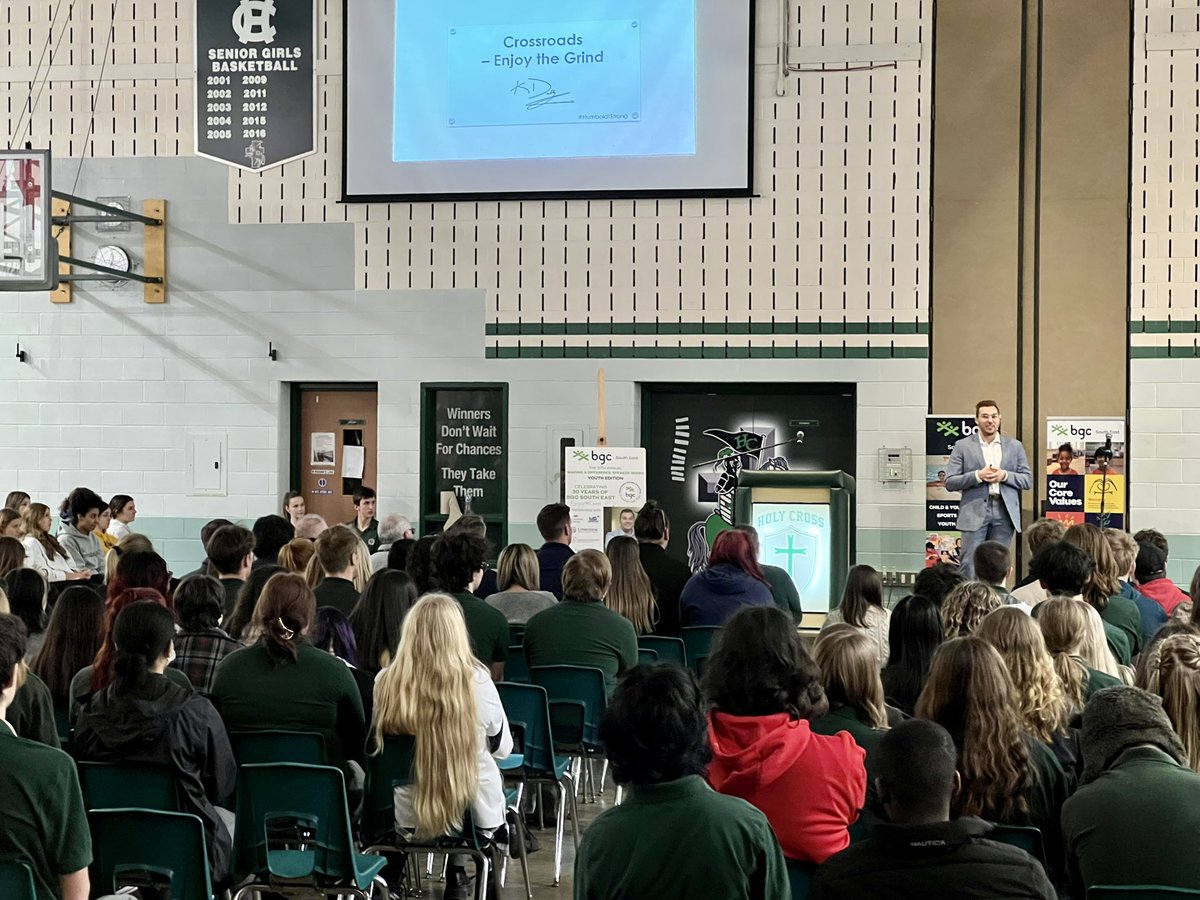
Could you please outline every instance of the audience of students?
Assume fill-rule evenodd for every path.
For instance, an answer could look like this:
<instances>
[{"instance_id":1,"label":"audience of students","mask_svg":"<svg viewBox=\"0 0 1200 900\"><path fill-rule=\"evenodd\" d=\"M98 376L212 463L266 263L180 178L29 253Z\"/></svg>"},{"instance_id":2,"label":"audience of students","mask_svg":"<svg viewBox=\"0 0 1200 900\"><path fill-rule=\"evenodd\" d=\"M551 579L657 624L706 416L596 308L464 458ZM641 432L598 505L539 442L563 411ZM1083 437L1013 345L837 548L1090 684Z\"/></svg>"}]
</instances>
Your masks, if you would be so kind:
<instances>
[{"instance_id":1,"label":"audience of students","mask_svg":"<svg viewBox=\"0 0 1200 900\"><path fill-rule=\"evenodd\" d=\"M704 668L703 691L711 707L709 727L713 756L707 779L717 791L747 800L766 815L787 858L820 863L849 844L848 828L856 821L864 804L867 780L864 751L845 730L820 735L809 724L829 710L820 670L806 650L787 613L775 607L746 607L730 617Z\"/></svg>"},{"instance_id":2,"label":"audience of students","mask_svg":"<svg viewBox=\"0 0 1200 900\"><path fill-rule=\"evenodd\" d=\"M944 631L947 638L959 637L973 634L988 614L1002 607L1003 603L1000 597L991 586L979 581L963 582L953 589L942 604L941 611Z\"/></svg>"},{"instance_id":3,"label":"audience of students","mask_svg":"<svg viewBox=\"0 0 1200 900\"><path fill-rule=\"evenodd\" d=\"M1047 589L1043 588L1037 575L1035 561L1043 550L1051 544L1062 541L1067 527L1059 520L1042 518L1035 521L1023 532L1031 561L1028 575L1010 592L1012 599L1031 608L1035 607L1049 596Z\"/></svg>"},{"instance_id":4,"label":"audience of students","mask_svg":"<svg viewBox=\"0 0 1200 900\"><path fill-rule=\"evenodd\" d=\"M717 793L703 781L711 755L702 697L692 674L677 667L663 664L637 667L621 680L608 705L599 730L616 783L629 787L625 802L601 814L584 833L575 862L574 895L581 900L615 900L638 897L679 900L710 896L724 900L789 900L791 892L783 855L766 816L742 799Z\"/></svg>"},{"instance_id":5,"label":"audience of students","mask_svg":"<svg viewBox=\"0 0 1200 900\"><path fill-rule=\"evenodd\" d=\"M523 645L527 663L531 666L572 665L598 668L603 672L607 691L611 693L620 675L638 664L637 634L629 620L605 606L604 600L611 586L612 572L608 558L598 550L588 549L572 556L562 571L563 600L528 619Z\"/></svg>"},{"instance_id":6,"label":"audience of students","mask_svg":"<svg viewBox=\"0 0 1200 900\"><path fill-rule=\"evenodd\" d=\"M445 534L433 544L431 558L436 574L436 579L442 590L455 598L461 605L476 657L489 668L495 681L502 680L509 644L509 626L504 614L472 593L482 578L489 548L485 538L466 530L459 530Z\"/></svg>"},{"instance_id":7,"label":"audience of students","mask_svg":"<svg viewBox=\"0 0 1200 900\"><path fill-rule=\"evenodd\" d=\"M978 547L973 584L943 564L921 572L915 591L888 617L877 572L862 565L850 571L845 596L808 655L794 627L798 606L774 593L748 527L721 533L704 572L694 576L668 554L667 512L650 502L632 520L637 541L614 535L605 552L571 550L570 510L558 503L542 509L546 548L504 547L498 573L488 570L487 525L474 515L420 541L393 534L394 516L382 528L406 572L373 568L365 542L345 525L288 546L279 522L263 516L253 532L219 519L205 525L206 571L237 586L195 573L177 584L147 538L129 531L133 498L118 494L108 505L82 486L64 501L58 539L47 507L24 498L25 514L0 512L0 609L0 659L33 636L29 668L15 658L0 701L0 808L19 810L35 796L44 817L22 833L9 816L0 818L0 857L71 826L72 789L48 754L72 721L70 748L79 758L165 765L178 773L184 802L204 823L216 884L226 885L232 816L220 807L232 790L234 766L225 729L316 730L324 736L330 761L347 772L352 812L361 788L365 753L389 735L414 738L414 781L396 794L397 824L431 837L456 825L470 805L484 839L504 825L503 783L495 761L514 749L496 687L508 652L508 620L524 624L527 664L599 667L611 697L601 736L627 800L588 828L576 864L576 897L789 896L781 862L817 867L811 896L1052 896L1046 872L1026 854L993 841L993 823L1036 826L1047 848L1047 875L1081 896L1093 885L1151 883L1198 889L1187 845L1200 792L1200 615L1167 578L1165 537L1038 522L1030 532L1032 580L1006 594L1012 560L1003 545ZM637 634L677 634L681 623L724 625L704 663L704 693L676 666L638 666ZM39 891L75 900L86 860L53 846L28 850ZM327 587L341 579L349 611L318 604L304 577L254 559L256 546ZM445 896L466 896L465 859L451 857ZM562 603L538 591L547 562L557 563ZM18 800L9 762L30 768L29 791ZM93 576L97 584L52 592L49 582ZM1124 687L1132 657L1145 691ZM741 591L712 591L713 569Z\"/></svg>"},{"instance_id":8,"label":"audience of students","mask_svg":"<svg viewBox=\"0 0 1200 900\"><path fill-rule=\"evenodd\" d=\"M889 627L891 612L883 605L883 590L881 576L872 566L856 565L849 570L839 606L830 611L821 629L843 623L860 631L869 639L881 669L886 665L889 654Z\"/></svg>"},{"instance_id":9,"label":"audience of students","mask_svg":"<svg viewBox=\"0 0 1200 900\"><path fill-rule=\"evenodd\" d=\"M173 596L173 604L178 617L179 629L174 640L174 656L170 666L183 672L197 692L208 696L211 691L217 667L223 658L243 646L220 627L227 595L221 583L209 576L191 574L179 583Z\"/></svg>"},{"instance_id":10,"label":"audience of students","mask_svg":"<svg viewBox=\"0 0 1200 900\"><path fill-rule=\"evenodd\" d=\"M228 729L270 729L321 732L330 763L358 776L357 783L361 785L361 767L364 761L365 720L361 697L350 671L341 660L311 645L307 635L315 617L316 607L313 593L300 575L278 572L266 583L255 607L254 622L259 637L254 644L226 656L218 665L210 696ZM360 767L358 774L349 768L351 761Z\"/></svg>"},{"instance_id":11,"label":"audience of students","mask_svg":"<svg viewBox=\"0 0 1200 900\"><path fill-rule=\"evenodd\" d=\"M497 591L486 597L486 602L500 611L510 624L524 625L531 616L554 605L557 601L553 594L540 589L540 569L538 556L531 546L521 543L513 543L505 547L500 554L497 566Z\"/></svg>"},{"instance_id":12,"label":"audience of students","mask_svg":"<svg viewBox=\"0 0 1200 900\"><path fill-rule=\"evenodd\" d=\"M708 567L690 576L680 595L680 621L683 626L721 626L733 613L746 606L775 606L774 598L757 561L750 538L743 532L728 529L717 535L709 555Z\"/></svg>"},{"instance_id":13,"label":"audience of students","mask_svg":"<svg viewBox=\"0 0 1200 900\"><path fill-rule=\"evenodd\" d=\"M659 617L654 630L655 634L662 636L678 636L680 632L680 597L692 574L686 563L667 554L671 531L668 513L654 501L649 501L638 511L634 524L634 535L638 543L639 559L654 590Z\"/></svg>"},{"instance_id":14,"label":"audience of students","mask_svg":"<svg viewBox=\"0 0 1200 900\"><path fill-rule=\"evenodd\" d=\"M935 652L945 638L939 606L931 599L915 594L901 600L892 611L889 626L889 658L881 674L886 701L892 706L911 716L930 669Z\"/></svg>"},{"instance_id":15,"label":"audience of students","mask_svg":"<svg viewBox=\"0 0 1200 900\"><path fill-rule=\"evenodd\" d=\"M412 577L405 572L385 568L372 576L358 603L351 612L348 618L355 637L358 653L358 664L363 671L374 675L391 663L399 643L404 620L418 598L418 591Z\"/></svg>"},{"instance_id":16,"label":"audience of students","mask_svg":"<svg viewBox=\"0 0 1200 900\"><path fill-rule=\"evenodd\" d=\"M638 635L649 634L653 632L658 613L652 585L640 562L638 545L635 538L619 535L608 542L605 551L612 569L612 582L604 603L611 609L630 621Z\"/></svg>"},{"instance_id":17,"label":"audience of students","mask_svg":"<svg viewBox=\"0 0 1200 900\"><path fill-rule=\"evenodd\" d=\"M543 539L543 545L538 551L540 589L552 594L558 600L563 599L562 571L573 552L570 546L573 535L570 508L564 504L554 503L543 506L536 519L537 528Z\"/></svg>"},{"instance_id":18,"label":"audience of students","mask_svg":"<svg viewBox=\"0 0 1200 900\"><path fill-rule=\"evenodd\" d=\"M950 734L958 750L958 768L962 786L953 806L958 815L976 815L1001 824L1034 826L1041 829L1051 861L1057 858L1060 810L1068 789L1067 777L1052 750L1023 728L1018 696L1002 657L990 644L975 635L947 640L939 649L915 711L917 716L941 724Z\"/></svg>"},{"instance_id":19,"label":"audience of students","mask_svg":"<svg viewBox=\"0 0 1200 900\"><path fill-rule=\"evenodd\" d=\"M408 786L395 788L396 827L414 830L419 837L436 837L461 826L466 809L473 810L475 827L489 836L506 823L504 785L496 761L510 755L514 745L505 713L490 673L474 654L459 603L446 594L427 594L409 611L393 661L381 671L376 682L375 712L371 728L374 754L379 752L388 736L413 737L412 777ZM447 874L445 898L466 898L466 872L461 858L452 858Z\"/></svg>"},{"instance_id":20,"label":"audience of students","mask_svg":"<svg viewBox=\"0 0 1200 900\"><path fill-rule=\"evenodd\" d=\"M919 897L952 897L958 900L990 900L1000 897L1028 900L1055 900L1056 893L1040 863L1022 850L990 838L996 826L973 814L955 814L962 783L955 743L946 729L934 722L918 719L902 723L880 739L877 788L888 822L876 826L871 838L855 843L817 869L810 896L819 900L856 900L868 897L880 900L908 900Z\"/></svg>"},{"instance_id":21,"label":"audience of students","mask_svg":"<svg viewBox=\"0 0 1200 900\"><path fill-rule=\"evenodd\" d=\"M40 900L88 900L90 893L88 866L92 863L91 838L75 765L64 752L18 736L5 717L23 678L26 652L24 627L16 617L0 614L0 807L4 812L0 822L0 858L21 860L31 869L36 895Z\"/></svg>"},{"instance_id":22,"label":"audience of students","mask_svg":"<svg viewBox=\"0 0 1200 900\"><path fill-rule=\"evenodd\" d=\"M223 722L209 700L169 680L164 674L174 657L175 620L170 610L155 603L143 601L130 604L117 615L112 632L117 649L113 663L113 679L107 687L94 693L83 705L72 736L72 752L78 759L102 762L122 762L163 767L174 773L185 811L198 816L204 824L211 869L217 883L226 880L232 846L231 822L223 822L215 807L234 790L236 765Z\"/></svg>"}]
</instances>

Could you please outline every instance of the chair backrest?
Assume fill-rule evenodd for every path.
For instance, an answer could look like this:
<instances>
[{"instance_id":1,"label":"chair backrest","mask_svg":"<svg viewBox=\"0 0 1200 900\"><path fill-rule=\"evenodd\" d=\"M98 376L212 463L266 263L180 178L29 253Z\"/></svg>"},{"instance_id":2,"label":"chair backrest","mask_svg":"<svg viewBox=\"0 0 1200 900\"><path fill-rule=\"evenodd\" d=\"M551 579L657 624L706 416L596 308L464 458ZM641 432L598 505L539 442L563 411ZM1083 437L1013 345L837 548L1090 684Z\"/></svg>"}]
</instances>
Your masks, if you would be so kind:
<instances>
[{"instance_id":1,"label":"chair backrest","mask_svg":"<svg viewBox=\"0 0 1200 900\"><path fill-rule=\"evenodd\" d=\"M1045 847L1042 833L1037 827L1004 825L997 824L992 832L986 836L990 839L1020 848L1035 858L1045 867L1046 863Z\"/></svg>"},{"instance_id":2,"label":"chair backrest","mask_svg":"<svg viewBox=\"0 0 1200 900\"><path fill-rule=\"evenodd\" d=\"M203 824L199 817L191 814L140 809L93 809L88 815L93 847L93 860L90 873L93 892L106 895L114 892L133 873L147 873L169 881L172 900L212 900L212 890Z\"/></svg>"},{"instance_id":3,"label":"chair backrest","mask_svg":"<svg viewBox=\"0 0 1200 900\"><path fill-rule=\"evenodd\" d=\"M552 717L555 704L561 701L583 705L582 743L586 746L599 747L599 724L607 703L603 671L597 668L567 665L537 666L529 668L532 682L545 688L550 702Z\"/></svg>"},{"instance_id":4,"label":"chair backrest","mask_svg":"<svg viewBox=\"0 0 1200 900\"><path fill-rule=\"evenodd\" d=\"M644 649L653 650L657 653L659 662L669 662L683 667L687 665L687 659L683 640L679 638L650 635L638 636L638 647Z\"/></svg>"},{"instance_id":5,"label":"chair backrest","mask_svg":"<svg viewBox=\"0 0 1200 900\"><path fill-rule=\"evenodd\" d=\"M791 859L785 859L791 891L792 900L806 900L810 894L812 877L816 868L816 863Z\"/></svg>"},{"instance_id":6,"label":"chair backrest","mask_svg":"<svg viewBox=\"0 0 1200 900\"><path fill-rule=\"evenodd\" d=\"M268 835L270 823L285 820L302 825L310 835L305 841L306 850L289 852L288 878L322 877L340 879L352 877L355 872L349 815L343 773L339 768L291 763L245 764L239 767L234 849L232 869L235 876L274 874Z\"/></svg>"},{"instance_id":7,"label":"chair backrest","mask_svg":"<svg viewBox=\"0 0 1200 900\"><path fill-rule=\"evenodd\" d=\"M37 900L36 892L31 869L26 863L16 860L0 861L0 896L8 900Z\"/></svg>"},{"instance_id":8,"label":"chair backrest","mask_svg":"<svg viewBox=\"0 0 1200 900\"><path fill-rule=\"evenodd\" d=\"M386 736L383 747L378 754L368 754L361 827L365 842L372 843L394 833L395 819L394 791L396 787L410 784L415 752L415 739L411 736Z\"/></svg>"},{"instance_id":9,"label":"chair backrest","mask_svg":"<svg viewBox=\"0 0 1200 900\"><path fill-rule=\"evenodd\" d=\"M502 682L496 686L511 728L521 734L525 772L535 774L553 774L556 768L547 690L539 685Z\"/></svg>"},{"instance_id":10,"label":"chair backrest","mask_svg":"<svg viewBox=\"0 0 1200 900\"><path fill-rule=\"evenodd\" d=\"M526 626L522 624L509 624L509 639L510 645L522 645L526 630Z\"/></svg>"},{"instance_id":11,"label":"chair backrest","mask_svg":"<svg viewBox=\"0 0 1200 900\"><path fill-rule=\"evenodd\" d=\"M655 664L658 660L658 655L657 651L647 648L639 647L638 654L638 664Z\"/></svg>"},{"instance_id":12,"label":"chair backrest","mask_svg":"<svg viewBox=\"0 0 1200 900\"><path fill-rule=\"evenodd\" d=\"M684 644L687 666L695 670L697 666L697 660L710 654L712 643L721 630L720 626L693 626L681 628L681 637Z\"/></svg>"},{"instance_id":13,"label":"chair backrest","mask_svg":"<svg viewBox=\"0 0 1200 900\"><path fill-rule=\"evenodd\" d=\"M529 669L522 644L513 643L508 648L504 672L504 679L509 682L526 684L530 682Z\"/></svg>"},{"instance_id":14,"label":"chair backrest","mask_svg":"<svg viewBox=\"0 0 1200 900\"><path fill-rule=\"evenodd\" d=\"M324 738L319 732L279 730L230 730L229 735L231 746L238 764L281 763L289 762L310 765L326 765L328 761Z\"/></svg>"},{"instance_id":15,"label":"chair backrest","mask_svg":"<svg viewBox=\"0 0 1200 900\"><path fill-rule=\"evenodd\" d=\"M1086 900L1167 900L1200 897L1200 890L1156 885L1130 885L1126 886L1098 885L1087 889Z\"/></svg>"},{"instance_id":16,"label":"chair backrest","mask_svg":"<svg viewBox=\"0 0 1200 900\"><path fill-rule=\"evenodd\" d=\"M85 810L124 808L146 809L167 812L182 812L175 772L165 767L147 764L90 762L80 761L77 766Z\"/></svg>"}]
</instances>

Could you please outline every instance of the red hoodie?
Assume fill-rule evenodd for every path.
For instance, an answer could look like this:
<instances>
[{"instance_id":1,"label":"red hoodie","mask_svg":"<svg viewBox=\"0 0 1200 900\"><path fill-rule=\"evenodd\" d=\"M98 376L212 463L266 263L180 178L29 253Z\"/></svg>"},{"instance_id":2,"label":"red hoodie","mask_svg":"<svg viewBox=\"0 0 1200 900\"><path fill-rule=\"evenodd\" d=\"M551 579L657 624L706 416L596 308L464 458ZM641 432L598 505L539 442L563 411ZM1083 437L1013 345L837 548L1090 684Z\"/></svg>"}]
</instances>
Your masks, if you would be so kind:
<instances>
[{"instance_id":1,"label":"red hoodie","mask_svg":"<svg viewBox=\"0 0 1200 900\"><path fill-rule=\"evenodd\" d=\"M708 775L709 783L721 793L742 798L761 810L767 817L787 858L820 863L849 845L848 826L855 822L865 803L866 786L865 753L845 731L829 736L813 734L807 720L794 720L786 713L750 717L714 712L709 715L709 734L714 756Z\"/></svg>"}]
</instances>

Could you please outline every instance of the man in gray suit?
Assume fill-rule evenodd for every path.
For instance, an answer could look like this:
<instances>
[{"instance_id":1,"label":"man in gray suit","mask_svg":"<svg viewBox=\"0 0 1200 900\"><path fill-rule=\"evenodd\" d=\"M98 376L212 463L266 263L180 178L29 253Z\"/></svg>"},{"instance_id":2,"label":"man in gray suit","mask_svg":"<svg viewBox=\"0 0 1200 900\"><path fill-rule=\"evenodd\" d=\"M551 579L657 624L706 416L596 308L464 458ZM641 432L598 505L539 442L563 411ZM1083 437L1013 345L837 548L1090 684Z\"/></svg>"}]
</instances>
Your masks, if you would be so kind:
<instances>
[{"instance_id":1,"label":"man in gray suit","mask_svg":"<svg viewBox=\"0 0 1200 900\"><path fill-rule=\"evenodd\" d=\"M967 578L974 579L974 550L983 541L996 541L1009 548L1015 533L1020 533L1020 492L1031 488L1031 472L1024 449L1020 443L999 433L1001 417L997 402L982 399L976 405L977 434L962 438L955 444L946 470L945 487L950 492L961 492L957 524L962 536L961 570Z\"/></svg>"}]
</instances>

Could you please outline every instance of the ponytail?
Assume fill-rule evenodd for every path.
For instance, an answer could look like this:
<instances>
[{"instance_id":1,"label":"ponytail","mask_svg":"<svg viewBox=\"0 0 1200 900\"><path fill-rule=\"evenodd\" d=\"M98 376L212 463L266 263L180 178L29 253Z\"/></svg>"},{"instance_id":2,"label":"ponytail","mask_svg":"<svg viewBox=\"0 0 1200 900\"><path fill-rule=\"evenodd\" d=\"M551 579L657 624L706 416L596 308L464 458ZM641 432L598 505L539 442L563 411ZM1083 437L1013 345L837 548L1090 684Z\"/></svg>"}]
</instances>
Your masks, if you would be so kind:
<instances>
[{"instance_id":1,"label":"ponytail","mask_svg":"<svg viewBox=\"0 0 1200 900\"><path fill-rule=\"evenodd\" d=\"M140 687L145 684L149 677L151 662L145 652L118 650L113 663L113 686L117 693L124 693Z\"/></svg>"},{"instance_id":2,"label":"ponytail","mask_svg":"<svg viewBox=\"0 0 1200 900\"><path fill-rule=\"evenodd\" d=\"M168 652L175 634L175 619L171 611L152 601L136 601L127 606L118 613L114 623L112 637L116 649L112 664L113 688L118 694L132 691L145 685L149 678L151 667Z\"/></svg>"},{"instance_id":3,"label":"ponytail","mask_svg":"<svg viewBox=\"0 0 1200 900\"><path fill-rule=\"evenodd\" d=\"M304 577L298 574L281 572L272 576L263 588L254 612L254 623L260 631L260 642L267 652L272 664L293 661L297 658L298 646L306 640L304 633L312 623L315 613L315 598Z\"/></svg>"},{"instance_id":4,"label":"ponytail","mask_svg":"<svg viewBox=\"0 0 1200 900\"><path fill-rule=\"evenodd\" d=\"M1082 710L1086 704L1086 691L1087 669L1079 660L1065 651L1052 654L1054 669L1062 684L1067 697L1077 709Z\"/></svg>"},{"instance_id":5,"label":"ponytail","mask_svg":"<svg viewBox=\"0 0 1200 900\"><path fill-rule=\"evenodd\" d=\"M653 500L649 500L639 511L635 519L634 528L634 535L637 540L645 542L653 542L665 539L670 527L670 523L666 511Z\"/></svg>"}]
</instances>

